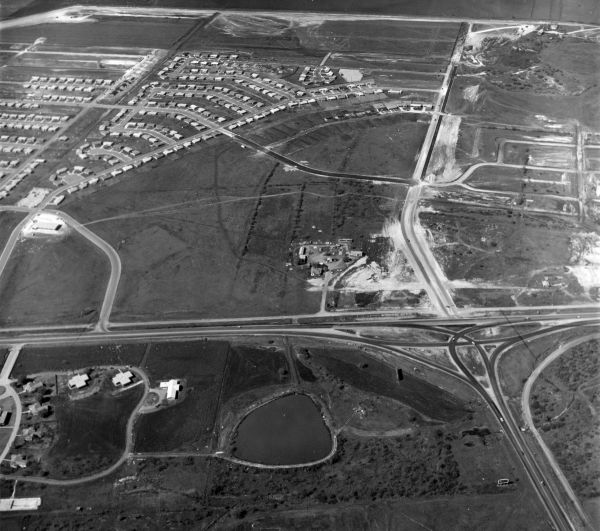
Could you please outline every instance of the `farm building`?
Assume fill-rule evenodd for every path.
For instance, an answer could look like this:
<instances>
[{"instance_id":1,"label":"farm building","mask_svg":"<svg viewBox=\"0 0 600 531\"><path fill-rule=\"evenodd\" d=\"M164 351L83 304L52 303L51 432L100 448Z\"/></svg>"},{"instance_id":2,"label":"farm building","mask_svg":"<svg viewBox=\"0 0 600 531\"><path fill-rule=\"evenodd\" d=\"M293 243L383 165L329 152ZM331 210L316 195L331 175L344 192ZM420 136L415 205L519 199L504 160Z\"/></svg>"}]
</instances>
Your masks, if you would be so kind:
<instances>
[{"instance_id":1,"label":"farm building","mask_svg":"<svg viewBox=\"0 0 600 531\"><path fill-rule=\"evenodd\" d=\"M6 426L10 417L10 412L7 410L0 410L0 426Z\"/></svg>"}]
</instances>

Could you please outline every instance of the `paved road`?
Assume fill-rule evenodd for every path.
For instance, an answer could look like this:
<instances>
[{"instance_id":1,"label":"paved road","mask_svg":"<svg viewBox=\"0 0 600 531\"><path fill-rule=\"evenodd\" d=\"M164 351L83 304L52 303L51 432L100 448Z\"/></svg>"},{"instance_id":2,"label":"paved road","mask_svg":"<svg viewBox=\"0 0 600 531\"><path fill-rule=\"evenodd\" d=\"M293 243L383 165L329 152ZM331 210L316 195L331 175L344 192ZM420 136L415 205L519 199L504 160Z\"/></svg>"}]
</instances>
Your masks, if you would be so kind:
<instances>
[{"instance_id":1,"label":"paved road","mask_svg":"<svg viewBox=\"0 0 600 531\"><path fill-rule=\"evenodd\" d=\"M110 315L114 303L122 269L120 258L114 248L105 241L69 215L62 211L54 210L50 210L57 214L79 233L103 251L107 256L110 263L110 276L107 284L103 301L99 314L99 318L96 328L97 331L103 331L107 330Z\"/></svg>"},{"instance_id":2,"label":"paved road","mask_svg":"<svg viewBox=\"0 0 600 531\"><path fill-rule=\"evenodd\" d=\"M525 466L534 487L552 519L555 529L567 529L575 531L581 525L572 521L572 513L566 505L562 494L555 483L554 478L549 476L540 463L534 452L529 447L520 430L520 423L515 417L509 404L501 389L499 370L499 361L504 353L508 351L511 347L528 339L547 335L568 327L559 324L546 329L518 335L518 338L504 342L494 350L489 361L485 360L493 393L500 405L507 434L517 449L519 457ZM562 474L561 470L552 467L552 470L557 479ZM585 518L580 521L585 523ZM597 322L594 328L598 328Z\"/></svg>"},{"instance_id":3,"label":"paved road","mask_svg":"<svg viewBox=\"0 0 600 531\"><path fill-rule=\"evenodd\" d=\"M456 67L460 61L464 44L465 27L460 30L434 107L437 112L433 114L412 176L413 185L409 190L402 209L401 222L401 227L406 246L407 257L413 266L414 270L423 280L431 300L442 314L449 315L456 315L456 307L450 293L447 289L444 276L427 243L422 236L418 218L418 205L422 187L422 181L435 141L441 118L440 113L444 113L449 90Z\"/></svg>"},{"instance_id":4,"label":"paved road","mask_svg":"<svg viewBox=\"0 0 600 531\"><path fill-rule=\"evenodd\" d=\"M20 400L16 390L11 386L10 375L22 347L22 344L12 344L6 360L0 373L0 386L4 388L4 391L0 398L12 397L14 404L14 409L12 413L13 417L13 428L5 447L0 450L0 463L5 459L12 445L20 427L22 415L22 409Z\"/></svg>"},{"instance_id":5,"label":"paved road","mask_svg":"<svg viewBox=\"0 0 600 531\"><path fill-rule=\"evenodd\" d=\"M72 486L93 481L109 475L115 471L130 457L133 447L133 427L138 415L139 410L143 404L150 387L148 379L145 373L135 368L131 370L141 377L144 387L144 393L129 418L126 427L126 439L124 452L118 460L109 467L92 475L71 479L53 479L41 477L21 476L6 475L0 474L0 478L11 480L17 480L21 482L25 482L58 486Z\"/></svg>"},{"instance_id":6,"label":"paved road","mask_svg":"<svg viewBox=\"0 0 600 531\"><path fill-rule=\"evenodd\" d=\"M546 444L535 426L531 412L530 405L530 398L532 387L540 375L550 364L567 351L580 344L595 339L600 339L600 333L588 334L570 341L562 345L545 358L534 370L530 375L525 383L521 399L521 408L525 422L548 460L551 464L553 469L574 507L576 507L582 520L586 522L590 529L593 527L563 472L560 466L557 462L553 454Z\"/></svg>"}]
</instances>

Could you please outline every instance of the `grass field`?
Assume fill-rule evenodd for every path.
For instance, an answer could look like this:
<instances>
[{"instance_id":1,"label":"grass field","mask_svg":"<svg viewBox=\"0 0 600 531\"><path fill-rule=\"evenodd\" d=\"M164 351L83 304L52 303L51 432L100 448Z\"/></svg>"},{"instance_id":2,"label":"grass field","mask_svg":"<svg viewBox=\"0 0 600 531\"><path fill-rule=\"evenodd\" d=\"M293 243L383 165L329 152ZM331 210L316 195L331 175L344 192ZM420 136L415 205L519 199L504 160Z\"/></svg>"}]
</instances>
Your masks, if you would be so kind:
<instances>
[{"instance_id":1,"label":"grass field","mask_svg":"<svg viewBox=\"0 0 600 531\"><path fill-rule=\"evenodd\" d=\"M154 386L160 381L173 378L186 381L183 398L174 406L151 413L141 415L136 422L134 439L136 452L151 452L197 450L209 450L214 436L213 432L215 420L218 413L224 371L230 346L227 342L178 342L153 344L143 368L148 374Z\"/></svg>"},{"instance_id":2,"label":"grass field","mask_svg":"<svg viewBox=\"0 0 600 531\"><path fill-rule=\"evenodd\" d=\"M0 307L0 323L6 326L29 326L39 324L60 324L93 322L96 318L103 299L105 286L109 276L109 263L105 255L93 245L75 232L64 237L46 238L33 238L20 241L13 252L0 281L0 291L3 303Z\"/></svg>"},{"instance_id":3,"label":"grass field","mask_svg":"<svg viewBox=\"0 0 600 531\"><path fill-rule=\"evenodd\" d=\"M555 457L581 502L592 500L600 496L600 434L597 409L599 404L598 381L600 377L600 344L596 339L574 347L563 354L543 371L533 386L530 405L535 425ZM594 526L598 526L599 520L595 519Z\"/></svg>"},{"instance_id":4,"label":"grass field","mask_svg":"<svg viewBox=\"0 0 600 531\"><path fill-rule=\"evenodd\" d=\"M223 403L238 395L257 388L289 383L289 370L284 352L275 347L269 348L264 348L240 345L241 346L232 346L223 386Z\"/></svg>"},{"instance_id":5,"label":"grass field","mask_svg":"<svg viewBox=\"0 0 600 531\"><path fill-rule=\"evenodd\" d=\"M308 349L307 363L312 370L324 378L333 376L363 391L386 396L394 399L410 407L427 418L445 421L458 420L467 414L467 406L452 395L422 379L416 378L406 371L402 371L402 380L399 380L397 369L362 353L353 349L330 348L322 349L313 347Z\"/></svg>"},{"instance_id":6,"label":"grass field","mask_svg":"<svg viewBox=\"0 0 600 531\"><path fill-rule=\"evenodd\" d=\"M22 349L12 370L11 377L17 378L36 373L55 371L59 372L97 366L139 366L146 350L146 344L132 343L122 344L80 345L70 345L35 347L26 346Z\"/></svg>"},{"instance_id":7,"label":"grass field","mask_svg":"<svg viewBox=\"0 0 600 531\"><path fill-rule=\"evenodd\" d=\"M144 387L139 386L114 394L114 387L107 381L102 391L91 396L77 401L71 401L65 397L59 398L55 405L55 411L57 422L57 436L43 461L43 466L48 472L48 477L63 478L80 477L94 473L108 467L120 457L125 449L125 429L130 415L142 396Z\"/></svg>"},{"instance_id":8,"label":"grass field","mask_svg":"<svg viewBox=\"0 0 600 531\"><path fill-rule=\"evenodd\" d=\"M347 123L335 123L318 128L277 147L279 152L298 162L302 161L315 168L343 172L371 175L392 175L407 179L411 178L416 159L428 127L428 120L417 115L399 116L383 116L351 121Z\"/></svg>"},{"instance_id":9,"label":"grass field","mask_svg":"<svg viewBox=\"0 0 600 531\"><path fill-rule=\"evenodd\" d=\"M287 267L291 243L303 239L352 238L359 249L365 246L373 234L380 233L395 204L405 191L404 187L310 176L298 171L290 171L263 155L255 155L228 141L221 141L158 165L150 171L141 171L111 186L99 188L92 196L67 199L65 209L115 247L122 260L123 271L112 316L113 320L227 317L312 313L317 311L320 293L307 290L306 276Z\"/></svg>"},{"instance_id":10,"label":"grass field","mask_svg":"<svg viewBox=\"0 0 600 531\"><path fill-rule=\"evenodd\" d=\"M276 197L261 199L276 168L272 161L259 157L247 157L245 151L233 143L221 142L174 160L165 161L150 172L140 172L113 186L98 189L93 200L74 200L65 208L79 220L93 221L89 227L115 246L122 259L123 271L113 315L114 321L141 318L228 317L253 315L312 312L318 308L318 296L306 291L304 280L286 269L292 215L300 193L272 190ZM269 257L254 253L247 246L261 246L269 248ZM261 232L252 230L257 223L261 224Z\"/></svg>"},{"instance_id":11,"label":"grass field","mask_svg":"<svg viewBox=\"0 0 600 531\"><path fill-rule=\"evenodd\" d=\"M128 19L124 17L99 17L95 20L74 24L62 23L35 25L23 28L10 28L3 31L3 42L33 42L40 37L46 37L48 44L55 44L84 47L89 46L105 46L107 42L107 34L111 37L110 41L112 46L120 46L148 48L168 48L174 41L194 24L195 20L167 19Z\"/></svg>"},{"instance_id":12,"label":"grass field","mask_svg":"<svg viewBox=\"0 0 600 531\"><path fill-rule=\"evenodd\" d=\"M25 214L18 212L4 211L0 211L0 244L3 248L5 243L8 239L13 230L20 221L24 218Z\"/></svg>"}]
</instances>

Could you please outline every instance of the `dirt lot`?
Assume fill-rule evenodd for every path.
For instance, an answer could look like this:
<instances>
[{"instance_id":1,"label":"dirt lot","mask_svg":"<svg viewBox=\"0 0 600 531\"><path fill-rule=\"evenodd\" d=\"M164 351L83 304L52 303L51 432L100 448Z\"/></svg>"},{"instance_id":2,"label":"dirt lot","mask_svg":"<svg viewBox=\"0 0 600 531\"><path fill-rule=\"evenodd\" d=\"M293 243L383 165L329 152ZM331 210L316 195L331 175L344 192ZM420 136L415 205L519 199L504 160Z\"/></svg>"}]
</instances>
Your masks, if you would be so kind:
<instances>
[{"instance_id":1,"label":"dirt lot","mask_svg":"<svg viewBox=\"0 0 600 531\"><path fill-rule=\"evenodd\" d=\"M568 266L579 261L574 253L576 240L584 233L573 219L508 209L504 211L488 208L471 207L456 209L453 204L435 201L430 203L435 211L423 211L420 215L421 224L430 232L430 246L443 271L450 280L465 280L473 283L458 290L460 304L495 305L509 301L508 296L517 304L528 305L590 303L594 297L589 285L581 285L577 276ZM486 295L477 292L478 285L491 292Z\"/></svg>"},{"instance_id":2,"label":"dirt lot","mask_svg":"<svg viewBox=\"0 0 600 531\"><path fill-rule=\"evenodd\" d=\"M576 36L560 39L548 34L539 36L534 31L515 40L504 38L490 38L473 51L481 60L484 66L462 65L458 71L459 76L466 74L453 85L450 107L454 113L469 108L471 113L489 121L496 121L501 116L502 122L518 125L531 125L531 117L536 116L535 120L539 125L551 126L553 121L568 123L573 120L578 120L584 125L595 128L599 118L600 109L596 76L599 45L591 39L587 41ZM467 102L459 95L466 86L473 83L472 75L484 71L479 90L482 95L474 105Z\"/></svg>"},{"instance_id":3,"label":"dirt lot","mask_svg":"<svg viewBox=\"0 0 600 531\"><path fill-rule=\"evenodd\" d=\"M33 238L20 241L13 252L0 281L0 290L3 302L0 308L0 323L6 326L27 326L47 324L61 324L93 322L97 317L104 295L104 291L109 274L109 262L105 255L93 245L75 232L63 237Z\"/></svg>"},{"instance_id":4,"label":"dirt lot","mask_svg":"<svg viewBox=\"0 0 600 531\"><path fill-rule=\"evenodd\" d=\"M531 396L531 406L534 422L546 443L557 459L570 484L583 503L600 495L600 438L598 413L600 368L600 345L598 341L591 341L579 345L566 352L544 370L534 385Z\"/></svg>"}]
</instances>

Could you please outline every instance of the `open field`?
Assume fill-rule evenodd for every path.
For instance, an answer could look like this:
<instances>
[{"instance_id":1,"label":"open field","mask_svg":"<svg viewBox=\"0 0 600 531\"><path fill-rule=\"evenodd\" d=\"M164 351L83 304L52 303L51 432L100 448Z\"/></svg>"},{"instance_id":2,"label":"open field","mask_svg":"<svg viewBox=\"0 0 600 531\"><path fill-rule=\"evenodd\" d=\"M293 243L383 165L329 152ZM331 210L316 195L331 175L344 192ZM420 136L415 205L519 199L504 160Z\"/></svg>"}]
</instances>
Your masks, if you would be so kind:
<instances>
[{"instance_id":1,"label":"open field","mask_svg":"<svg viewBox=\"0 0 600 531\"><path fill-rule=\"evenodd\" d=\"M597 331L597 326L581 326L558 331L545 336L526 340L517 344L503 354L498 364L498 371L501 387L504 393L514 401L514 406L520 410L520 401L517 406L517 401L520 397L524 383L536 366L555 349L559 341L564 342Z\"/></svg>"},{"instance_id":2,"label":"open field","mask_svg":"<svg viewBox=\"0 0 600 531\"><path fill-rule=\"evenodd\" d=\"M0 290L3 302L0 308L0 324L17 326L40 324L58 324L91 322L96 318L103 299L105 286L109 275L109 262L103 253L77 233L72 232L63 236L23 239L17 245L0 280Z\"/></svg>"},{"instance_id":3,"label":"open field","mask_svg":"<svg viewBox=\"0 0 600 531\"><path fill-rule=\"evenodd\" d=\"M584 264L578 251L579 241L586 241L585 234L574 220L529 212L518 209L497 210L490 208L468 207L457 210L452 203L431 202L431 209L421 212L420 221L429 232L432 251L449 280L466 281L471 284L459 283L461 301L483 303L478 293L466 291L467 288L494 290L490 302L493 306L508 295L515 303L528 305L591 302L595 296L593 273L589 281L575 264Z\"/></svg>"},{"instance_id":4,"label":"open field","mask_svg":"<svg viewBox=\"0 0 600 531\"><path fill-rule=\"evenodd\" d=\"M119 458L125 449L125 428L130 415L142 396L144 388L138 385L134 388L117 393L110 382L106 382L106 386L102 391L91 396L77 401L71 401L65 397L60 397L54 405L56 413L57 429L57 437L43 461L42 469L47 470L50 477L64 478L85 476L108 467Z\"/></svg>"},{"instance_id":5,"label":"open field","mask_svg":"<svg viewBox=\"0 0 600 531\"><path fill-rule=\"evenodd\" d=\"M24 347L21 351L11 373L11 377L17 378L41 372L64 371L75 370L88 367L114 365L139 366L147 347L143 344L124 343L122 344L85 345L65 345L54 347Z\"/></svg>"},{"instance_id":6,"label":"open field","mask_svg":"<svg viewBox=\"0 0 600 531\"><path fill-rule=\"evenodd\" d=\"M229 361L225 378L223 384L223 394L222 398L224 403L237 396L257 388L289 383L289 371L284 352L277 347L265 348L240 345L241 346L232 346L229 356Z\"/></svg>"},{"instance_id":7,"label":"open field","mask_svg":"<svg viewBox=\"0 0 600 531\"><path fill-rule=\"evenodd\" d=\"M294 340L287 351L294 361L293 369L283 357L287 339L275 337L263 340L238 338L234 343L207 341L156 343L142 356L148 345L96 348L96 358L106 363L115 358L121 349L121 363L141 365L153 384L170 377L184 380L183 398L177 405L138 417L135 429L136 451L184 453L170 457L137 456L109 477L76 489L44 488L44 509L25 523L44 522L49 512L80 505L92 508L74 518L94 515L94 520L85 520L91 528L110 527L115 520L126 529L139 526L154 514L149 530L161 522L173 529L217 518L224 529L256 521L273 522L274 517L289 529L300 526L308 514L319 521L335 507L337 516L331 522L347 521L349 526L360 526L367 504L392 513L392 507L405 507L418 522L431 523L431 516L422 507L448 502L448 496L457 496L473 509L460 517L450 510L449 517L469 525L495 513L500 522L510 517L524 523L541 511L494 417L467 386L449 376L415 366L415 362L398 360L398 367L385 362L374 353L336 343ZM332 459L315 467L286 470L262 470L236 465L220 459L185 456L186 452L216 451L210 444L215 417L229 431L239 421L240 410L226 417L217 416L222 405L229 411L241 395L261 400L270 393L283 391L286 387L315 396L324 407L337 436L338 450ZM76 350L58 347L51 349L24 349L14 375L23 375L34 361L48 360L39 367L50 371L58 365L65 370L74 366L60 363L62 350L74 359ZM516 494L528 500L527 515L505 507ZM119 429L105 428L112 436L96 438L107 455ZM38 485L19 485L20 496L41 492ZM94 349L80 349L81 363L91 365ZM496 486L497 477L511 477L511 486L500 489ZM87 399L72 402L77 411L90 411L85 406ZM89 422L98 427L105 421L87 413ZM443 412L434 421L428 408ZM220 441L218 449L229 451L226 441ZM486 510L478 506L487 499ZM73 444L80 440L73 434Z\"/></svg>"},{"instance_id":8,"label":"open field","mask_svg":"<svg viewBox=\"0 0 600 531\"><path fill-rule=\"evenodd\" d=\"M194 20L168 19L147 19L116 17L95 17L90 20L77 23L62 23L36 25L23 28L10 28L3 31L2 38L3 42L21 42L32 43L40 37L45 37L48 44L56 44L81 47L92 46L107 46L107 35L110 35L110 41L113 46L122 46L146 48L167 48L181 35L191 28L195 22Z\"/></svg>"},{"instance_id":9,"label":"open field","mask_svg":"<svg viewBox=\"0 0 600 531\"><path fill-rule=\"evenodd\" d=\"M4 246L9 237L13 230L16 226L25 216L25 214L18 212L0 211L0 246Z\"/></svg>"},{"instance_id":10,"label":"open field","mask_svg":"<svg viewBox=\"0 0 600 531\"><path fill-rule=\"evenodd\" d=\"M532 390L530 405L536 427L559 463L569 482L583 504L600 496L600 438L598 413L600 368L599 343L594 340L579 345L564 353L544 370L536 381ZM596 525L599 521L596 514L590 514Z\"/></svg>"},{"instance_id":11,"label":"open field","mask_svg":"<svg viewBox=\"0 0 600 531\"><path fill-rule=\"evenodd\" d=\"M335 377L366 392L374 393L392 398L412 408L427 419L434 419L442 421L458 420L467 414L468 410L466 405L448 393L424 380L415 377L406 371L401 371L400 376L396 368L366 356L358 350L326 348L326 349L308 348L304 355L305 362L318 377L325 379Z\"/></svg>"},{"instance_id":12,"label":"open field","mask_svg":"<svg viewBox=\"0 0 600 531\"><path fill-rule=\"evenodd\" d=\"M400 531L410 531L424 527L428 529L463 529L473 530L486 528L491 531L502 531L516 525L520 525L529 530L543 530L548 526L539 516L538 511L532 509L531 501L524 503L520 493L506 493L500 496L491 494L471 496L465 495L427 499L409 500L392 500L381 503L358 503L338 504L333 507L325 505L311 507L307 509L285 510L274 511L268 516L258 515L249 517L258 527L281 527L287 529L300 531L314 525L320 529L343 529L357 531L369 528L394 529Z\"/></svg>"},{"instance_id":13,"label":"open field","mask_svg":"<svg viewBox=\"0 0 600 531\"><path fill-rule=\"evenodd\" d=\"M576 177L574 173L532 170L512 168L483 167L474 171L464 183L480 190L518 193L526 195L533 194L553 194L557 196L574 196L576 192Z\"/></svg>"},{"instance_id":14,"label":"open field","mask_svg":"<svg viewBox=\"0 0 600 531\"><path fill-rule=\"evenodd\" d=\"M358 249L367 245L372 234L380 232L401 189L386 185L312 177L298 171L287 171L261 154L248 157L246 151L228 142L219 142L175 159L162 162L150 172L144 171L93 193L93 203L84 197L65 200L66 211L87 225L116 249L122 259L123 271L112 319L210 317L317 312L320 293L307 290L306 275L287 267L291 242L303 239L351 238Z\"/></svg>"},{"instance_id":15,"label":"open field","mask_svg":"<svg viewBox=\"0 0 600 531\"><path fill-rule=\"evenodd\" d=\"M428 126L428 120L417 115L407 116L387 116L365 119L348 123L331 124L314 130L278 146L277 151L298 162L303 162L314 168L344 172L371 175L395 175L401 178L410 179L414 165Z\"/></svg>"},{"instance_id":16,"label":"open field","mask_svg":"<svg viewBox=\"0 0 600 531\"><path fill-rule=\"evenodd\" d=\"M153 452L197 450L210 450L213 437L214 422L218 413L224 368L227 364L229 344L225 342L178 342L153 344L143 368L155 386L160 380L177 379L185 381L184 395L175 405L158 411L141 415L136 422L134 439L136 452Z\"/></svg>"},{"instance_id":17,"label":"open field","mask_svg":"<svg viewBox=\"0 0 600 531\"><path fill-rule=\"evenodd\" d=\"M76 200L66 204L67 210L78 219L87 221L90 227L114 246L122 258L123 272L112 319L210 317L315 311L317 298L306 291L303 280L285 269L288 241L282 246L267 245L277 257L248 256L247 241L252 238L253 220L261 206L261 193L271 178L276 165L262 158L246 159L243 149L228 143L220 143L174 160L164 161L151 172L145 171L112 186L99 189L94 195L94 202ZM281 224L289 226L292 216L289 207L282 211L274 210L271 219L265 220L274 236L282 238ZM270 242L270 234L255 234L253 243ZM289 203L297 201L298 193L280 196ZM265 198L265 208L272 207Z\"/></svg>"},{"instance_id":18,"label":"open field","mask_svg":"<svg viewBox=\"0 0 600 531\"><path fill-rule=\"evenodd\" d=\"M592 39L579 39L575 37L555 38L551 35L538 36L534 31L514 40L505 37L495 38L491 33L489 39L475 45L466 55L477 56L478 65L474 65L472 61L464 61L459 68L450 99L450 110L457 113L468 111L471 119L479 118L487 121L532 126L532 116L534 125L556 131L555 122L567 123L576 119L587 127L595 128L600 118L600 109L597 82L598 56L600 45ZM476 102L463 99L464 89L479 84ZM474 78L473 74L484 72L484 76Z\"/></svg>"},{"instance_id":19,"label":"open field","mask_svg":"<svg viewBox=\"0 0 600 531\"><path fill-rule=\"evenodd\" d=\"M276 8L283 14L287 11L302 11L322 13L362 13L388 15L423 16L496 18L505 19L521 19L577 21L588 23L600 23L600 14L597 4L592 0L583 0L574 4L566 0L553 1L547 0L491 0L484 5L476 0L432 0L418 4L410 0L401 0L391 3L387 0L375 0L367 4L354 0L328 0L315 5L311 0L284 0L277 3ZM204 0L200 3L195 0L179 0L167 3L169 7L219 9L235 9L258 10L275 9L268 0L254 0L250 3L243 0ZM20 10L19 15L34 13L71 5L97 5L93 0L35 0ZM131 0L128 5L134 6L147 7L145 0Z\"/></svg>"}]
</instances>

